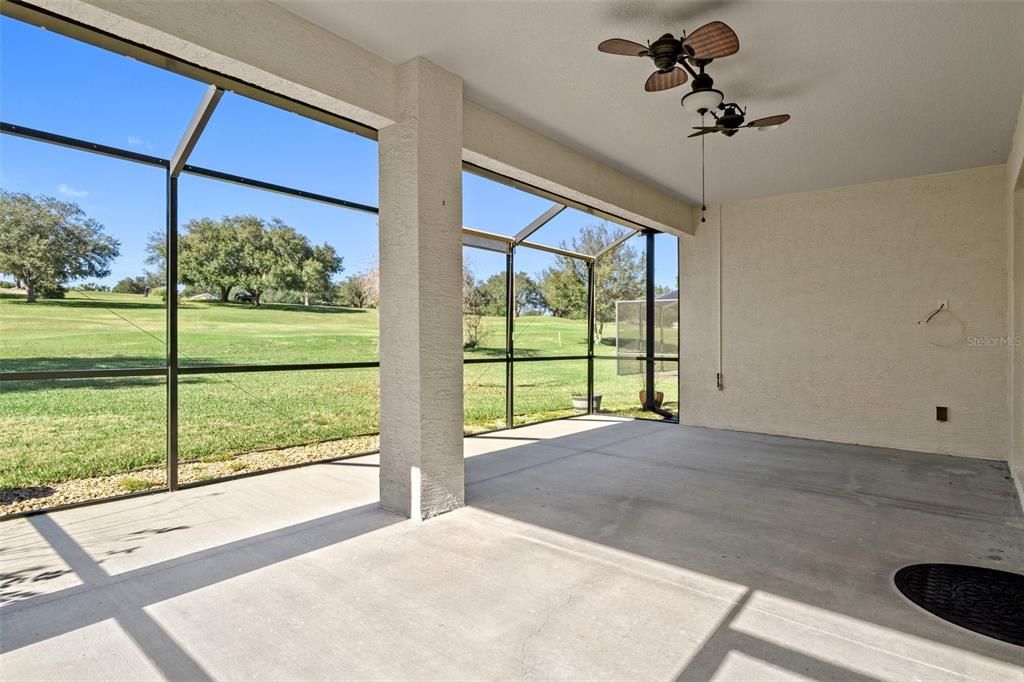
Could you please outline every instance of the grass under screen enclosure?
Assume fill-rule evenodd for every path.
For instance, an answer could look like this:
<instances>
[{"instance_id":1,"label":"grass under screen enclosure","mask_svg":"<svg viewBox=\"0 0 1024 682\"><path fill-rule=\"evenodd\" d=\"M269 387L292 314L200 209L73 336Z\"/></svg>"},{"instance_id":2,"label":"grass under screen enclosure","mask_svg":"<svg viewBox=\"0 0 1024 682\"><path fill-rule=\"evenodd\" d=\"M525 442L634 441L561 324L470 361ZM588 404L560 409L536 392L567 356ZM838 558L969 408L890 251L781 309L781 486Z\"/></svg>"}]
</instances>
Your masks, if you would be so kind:
<instances>
[{"instance_id":1,"label":"grass under screen enclosure","mask_svg":"<svg viewBox=\"0 0 1024 682\"><path fill-rule=\"evenodd\" d=\"M164 486L166 393L163 377L144 377L6 382L0 385L0 514ZM180 479L188 482L376 449L380 426L378 369L357 369L198 374L179 377L179 425ZM23 296L0 294L0 372L164 367L165 305L157 296L70 291L65 298L26 304ZM179 362L182 367L376 361L377 357L377 310L291 305L252 306L187 301L179 305ZM586 360L516 363L514 412L517 425L572 414L571 395L586 392L587 362ZM505 364L464 365L466 433L498 428L505 425ZM517 319L516 356L586 355L586 321L537 316ZM638 414L642 375L617 376L614 347L599 343L597 353L610 357L595 361L595 392L602 395L602 412ZM504 318L485 318L480 347L466 351L465 357L504 357ZM655 390L664 392L668 409L675 409L677 373L659 373Z\"/></svg>"}]
</instances>

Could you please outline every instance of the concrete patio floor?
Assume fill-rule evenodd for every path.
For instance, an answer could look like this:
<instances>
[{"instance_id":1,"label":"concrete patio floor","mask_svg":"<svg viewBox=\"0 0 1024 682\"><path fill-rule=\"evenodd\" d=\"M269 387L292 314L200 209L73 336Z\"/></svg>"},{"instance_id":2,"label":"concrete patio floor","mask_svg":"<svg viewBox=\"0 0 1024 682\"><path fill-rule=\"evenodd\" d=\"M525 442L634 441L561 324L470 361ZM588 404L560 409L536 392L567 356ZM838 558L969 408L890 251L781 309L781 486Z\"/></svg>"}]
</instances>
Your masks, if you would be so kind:
<instances>
[{"instance_id":1,"label":"concrete patio floor","mask_svg":"<svg viewBox=\"0 0 1024 682\"><path fill-rule=\"evenodd\" d=\"M376 458L367 457L1 523L3 577L0 613L0 672L4 679L427 679L474 678L675 679L1024 680L1023 650L951 626L911 605L892 588L891 575L904 564L928 561L962 562L1019 571L1024 564L1024 520L1003 463L594 416L466 439L468 507L419 525L378 509Z\"/></svg>"}]
</instances>

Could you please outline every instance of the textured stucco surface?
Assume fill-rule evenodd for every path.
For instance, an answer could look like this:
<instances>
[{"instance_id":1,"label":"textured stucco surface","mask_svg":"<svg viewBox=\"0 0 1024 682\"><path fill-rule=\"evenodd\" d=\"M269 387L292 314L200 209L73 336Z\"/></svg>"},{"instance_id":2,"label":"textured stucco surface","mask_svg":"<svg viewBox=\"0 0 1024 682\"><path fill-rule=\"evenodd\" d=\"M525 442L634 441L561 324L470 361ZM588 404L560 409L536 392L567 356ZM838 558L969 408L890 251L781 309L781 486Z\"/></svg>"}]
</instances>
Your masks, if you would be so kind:
<instances>
[{"instance_id":1,"label":"textured stucco surface","mask_svg":"<svg viewBox=\"0 0 1024 682\"><path fill-rule=\"evenodd\" d=\"M1024 94L1022 94L1020 108L1007 162L1006 183L1009 277L1008 281L1009 317L1008 333L1015 343L1008 349L1009 357L1010 393L1009 404L1011 436L1009 462L1020 498L1024 506L1024 345L1017 345L1018 340L1024 343Z\"/></svg>"},{"instance_id":2,"label":"textured stucco surface","mask_svg":"<svg viewBox=\"0 0 1024 682\"><path fill-rule=\"evenodd\" d=\"M36 5L52 12L207 68L379 129L397 120L400 104L396 99L399 66L266 0L238 2L209 2L205 0L33 0ZM466 160L652 228L678 232L692 232L691 207L683 201L593 159L486 108L468 101L464 102Z\"/></svg>"},{"instance_id":3,"label":"textured stucco surface","mask_svg":"<svg viewBox=\"0 0 1024 682\"><path fill-rule=\"evenodd\" d=\"M416 518L427 518L463 505L464 481L462 446L462 210L461 177L462 80L419 57L399 67L398 94L398 122L380 131L381 409L381 503L385 508Z\"/></svg>"},{"instance_id":4,"label":"textured stucco surface","mask_svg":"<svg viewBox=\"0 0 1024 682\"><path fill-rule=\"evenodd\" d=\"M1006 334L1008 315L1004 166L994 166L946 174L919 177L713 206L695 236L681 239L681 419L684 423L1005 460L1009 446L1007 353L1005 346L971 345L968 337L999 338ZM921 322L944 300L964 325L963 340L947 347L960 335L956 319L941 313L929 326ZM723 357L724 391L714 390L720 339ZM718 333L719 255L722 262L722 335ZM949 406L949 422L936 422L935 406Z\"/></svg>"},{"instance_id":5,"label":"textured stucco surface","mask_svg":"<svg viewBox=\"0 0 1024 682\"><path fill-rule=\"evenodd\" d=\"M1008 186L1012 189L1024 189L1024 93L1021 97L1021 104L1012 140L1007 162L1008 173L1007 178Z\"/></svg>"},{"instance_id":6,"label":"textured stucco surface","mask_svg":"<svg viewBox=\"0 0 1024 682\"><path fill-rule=\"evenodd\" d=\"M1013 303L1013 334L1014 344L1012 348L1012 385L1013 395L1011 401L1013 437L1010 462L1020 498L1024 505L1024 189L1020 189L1013 194L1014 210L1013 237L1011 243L1013 250L1013 277L1011 283L1011 299Z\"/></svg>"}]
</instances>

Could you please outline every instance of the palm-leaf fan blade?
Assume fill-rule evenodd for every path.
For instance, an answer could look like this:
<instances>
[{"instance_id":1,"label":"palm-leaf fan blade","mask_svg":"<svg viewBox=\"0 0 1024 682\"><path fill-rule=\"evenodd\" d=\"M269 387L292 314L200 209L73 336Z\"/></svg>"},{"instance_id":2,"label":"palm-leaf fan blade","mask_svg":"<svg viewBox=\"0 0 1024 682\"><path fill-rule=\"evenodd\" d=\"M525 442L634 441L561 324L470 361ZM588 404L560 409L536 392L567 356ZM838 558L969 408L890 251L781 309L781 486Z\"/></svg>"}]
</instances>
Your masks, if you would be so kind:
<instances>
[{"instance_id":1,"label":"palm-leaf fan blade","mask_svg":"<svg viewBox=\"0 0 1024 682\"><path fill-rule=\"evenodd\" d=\"M648 51L647 47L636 42L617 38L613 38L601 42L598 46L598 50L606 53L618 55L639 57L647 55Z\"/></svg>"},{"instance_id":2,"label":"palm-leaf fan blade","mask_svg":"<svg viewBox=\"0 0 1024 682\"><path fill-rule=\"evenodd\" d=\"M691 138L700 136L705 135L710 133L719 132L722 128L714 127L708 127L700 130L692 134L688 135L688 138Z\"/></svg>"},{"instance_id":3,"label":"palm-leaf fan blade","mask_svg":"<svg viewBox=\"0 0 1024 682\"><path fill-rule=\"evenodd\" d=\"M748 123L746 127L765 127L781 125L790 119L790 115L786 114L781 114L757 119Z\"/></svg>"},{"instance_id":4,"label":"palm-leaf fan blade","mask_svg":"<svg viewBox=\"0 0 1024 682\"><path fill-rule=\"evenodd\" d=\"M687 80L687 73L679 67L675 67L668 72L656 71L647 79L644 88L646 92L654 92L666 90L684 84Z\"/></svg>"},{"instance_id":5,"label":"palm-leaf fan blade","mask_svg":"<svg viewBox=\"0 0 1024 682\"><path fill-rule=\"evenodd\" d=\"M713 21L696 29L683 40L683 45L689 55L696 59L715 59L730 56L739 51L739 40L734 31L725 23L718 21Z\"/></svg>"}]
</instances>

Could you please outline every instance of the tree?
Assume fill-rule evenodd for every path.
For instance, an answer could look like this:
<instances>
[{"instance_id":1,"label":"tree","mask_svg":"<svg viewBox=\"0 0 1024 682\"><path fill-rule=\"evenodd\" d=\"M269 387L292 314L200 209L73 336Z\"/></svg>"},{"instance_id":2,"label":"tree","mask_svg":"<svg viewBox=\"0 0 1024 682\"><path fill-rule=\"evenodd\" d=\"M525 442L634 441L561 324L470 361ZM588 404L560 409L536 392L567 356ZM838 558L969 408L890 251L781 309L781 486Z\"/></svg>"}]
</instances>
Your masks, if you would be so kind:
<instances>
[{"instance_id":1,"label":"tree","mask_svg":"<svg viewBox=\"0 0 1024 682\"><path fill-rule=\"evenodd\" d=\"M492 275L480 283L477 288L480 301L480 308L483 315L492 316L504 316L507 305L507 296L506 292L507 276L503 271Z\"/></svg>"},{"instance_id":2,"label":"tree","mask_svg":"<svg viewBox=\"0 0 1024 682\"><path fill-rule=\"evenodd\" d=\"M119 241L103 233L102 225L87 216L77 204L60 201L54 198L0 190L0 272L8 273L24 284L27 294L26 301L33 304L41 290L61 289L69 281L86 277L102 278L110 274L109 265L119 254Z\"/></svg>"},{"instance_id":3,"label":"tree","mask_svg":"<svg viewBox=\"0 0 1024 682\"><path fill-rule=\"evenodd\" d=\"M374 266L361 275L362 281L361 285L365 291L368 301L368 307L373 308L378 308L380 303L380 274L378 266Z\"/></svg>"},{"instance_id":4,"label":"tree","mask_svg":"<svg viewBox=\"0 0 1024 682\"><path fill-rule=\"evenodd\" d=\"M227 302L232 288L238 284L241 276L242 254L240 234L241 224L246 217L229 217L219 221L207 218L188 221L179 240L179 254L178 265L179 279L185 284L208 289L218 293L220 301ZM158 240L156 248L150 252L156 254L157 262L164 260L161 254L167 252L164 243Z\"/></svg>"},{"instance_id":5,"label":"tree","mask_svg":"<svg viewBox=\"0 0 1024 682\"><path fill-rule=\"evenodd\" d=\"M322 297L328 294L332 286L332 277L342 271L343 258L338 255L333 247L325 243L311 247L302 265L301 276L303 287L304 305L309 306L311 294Z\"/></svg>"},{"instance_id":6,"label":"tree","mask_svg":"<svg viewBox=\"0 0 1024 682\"><path fill-rule=\"evenodd\" d=\"M146 293L148 286L148 281L146 276L139 276L132 278L123 278L115 284L111 291L115 293L142 294Z\"/></svg>"},{"instance_id":7,"label":"tree","mask_svg":"<svg viewBox=\"0 0 1024 682\"><path fill-rule=\"evenodd\" d=\"M628 241L601 256L595 263L595 329L598 341L602 337L605 323L615 320L616 301L643 298L645 290L645 257ZM587 314L587 268L582 260L557 255L555 265L543 272L540 286L548 308L557 316L576 319L585 318ZM612 229L605 221L600 224L585 227L570 243L562 242L562 248L586 254L597 254L625 233L623 229Z\"/></svg>"},{"instance_id":8,"label":"tree","mask_svg":"<svg viewBox=\"0 0 1024 682\"><path fill-rule=\"evenodd\" d=\"M493 316L504 316L507 305L507 278L505 273L495 273L479 285L481 300L481 308L484 315ZM520 316L528 310L543 310L547 308L545 300L540 288L536 281L524 272L517 272L515 278L515 315Z\"/></svg>"},{"instance_id":9,"label":"tree","mask_svg":"<svg viewBox=\"0 0 1024 682\"><path fill-rule=\"evenodd\" d=\"M304 300L307 304L310 291L325 291L330 285L330 276L341 270L341 260L330 246L311 247L307 238L275 217L268 222L250 216L245 218L240 232L242 248L241 273L239 284L252 295L254 306L259 307L262 294L269 289L304 291Z\"/></svg>"},{"instance_id":10,"label":"tree","mask_svg":"<svg viewBox=\"0 0 1024 682\"><path fill-rule=\"evenodd\" d=\"M294 270L294 263L281 262L275 255L275 240L285 250L291 247L287 240L279 235L276 240L263 220L255 216L238 216L231 218L224 218L224 223L231 223L236 231L238 254L234 274L238 285L251 295L253 307L260 307L262 293L270 288L289 289L299 280L298 275Z\"/></svg>"},{"instance_id":11,"label":"tree","mask_svg":"<svg viewBox=\"0 0 1024 682\"><path fill-rule=\"evenodd\" d=\"M252 215L228 216L219 221L207 218L189 223L186 235L181 239L182 249L179 264L182 281L187 284L214 288L220 292L220 300L227 301L232 287L239 286L251 295L253 306L259 307L263 293L271 289L303 293L303 300L308 306L311 295L325 295L331 287L331 277L342 270L342 258L327 244L311 246L308 239L276 217L268 221Z\"/></svg>"},{"instance_id":12,"label":"tree","mask_svg":"<svg viewBox=\"0 0 1024 682\"><path fill-rule=\"evenodd\" d=\"M515 315L519 316L530 310L542 311L548 308L547 303L539 284L531 277L524 272L517 272L515 279Z\"/></svg>"},{"instance_id":13,"label":"tree","mask_svg":"<svg viewBox=\"0 0 1024 682\"><path fill-rule=\"evenodd\" d=\"M595 261L595 329L596 341L600 341L604 334L604 324L616 320L616 305L618 301L642 299L646 294L646 259L644 253L637 249L629 240L608 252ZM615 241L624 231L607 232L607 225L603 225L599 241L607 245Z\"/></svg>"},{"instance_id":14,"label":"tree","mask_svg":"<svg viewBox=\"0 0 1024 682\"><path fill-rule=\"evenodd\" d=\"M145 262L149 265L155 266L153 270L144 270L146 285L153 289L165 286L167 278L166 261L166 238L164 232L152 232L147 237Z\"/></svg>"},{"instance_id":15,"label":"tree","mask_svg":"<svg viewBox=\"0 0 1024 682\"><path fill-rule=\"evenodd\" d=\"M540 285L546 306L555 317L574 319L586 318L587 312L587 270L585 261L564 256L556 256L556 264L543 271ZM563 242L563 248L567 248Z\"/></svg>"},{"instance_id":16,"label":"tree","mask_svg":"<svg viewBox=\"0 0 1024 682\"><path fill-rule=\"evenodd\" d=\"M377 305L377 297L376 278L373 274L377 270L372 270L367 272L353 275L346 278L337 285L337 295L338 303L343 306L357 308L371 308Z\"/></svg>"},{"instance_id":17,"label":"tree","mask_svg":"<svg viewBox=\"0 0 1024 682\"><path fill-rule=\"evenodd\" d=\"M464 337L464 348L469 349L481 346L484 334L482 315L482 300L480 289L471 269L468 265L464 264L462 273L463 285L463 315Z\"/></svg>"}]
</instances>

